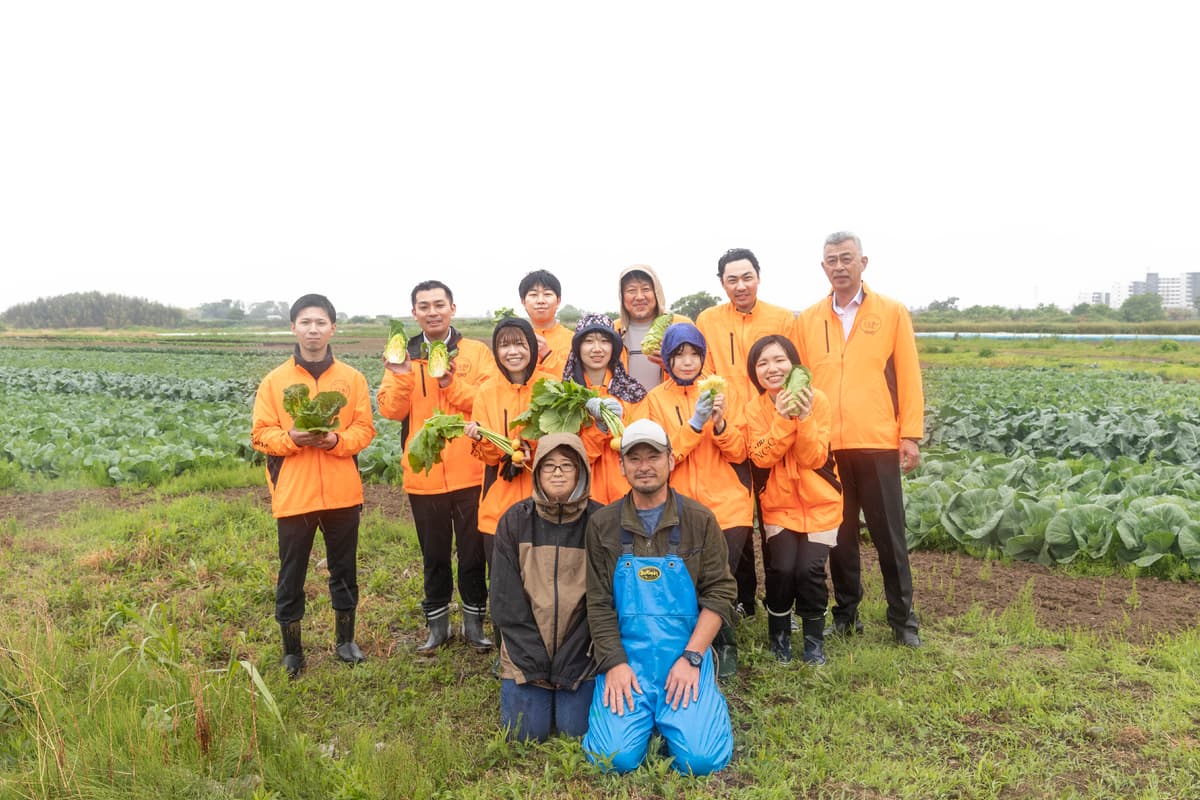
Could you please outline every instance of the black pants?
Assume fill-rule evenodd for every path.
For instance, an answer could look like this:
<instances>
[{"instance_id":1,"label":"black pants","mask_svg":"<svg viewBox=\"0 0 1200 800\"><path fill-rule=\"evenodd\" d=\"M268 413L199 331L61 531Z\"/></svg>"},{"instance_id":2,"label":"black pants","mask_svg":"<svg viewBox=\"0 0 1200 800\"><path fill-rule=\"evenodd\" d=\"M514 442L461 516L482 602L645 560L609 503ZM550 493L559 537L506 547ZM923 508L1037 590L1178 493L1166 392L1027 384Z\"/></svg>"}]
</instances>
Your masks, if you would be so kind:
<instances>
[{"instance_id":1,"label":"black pants","mask_svg":"<svg viewBox=\"0 0 1200 800\"><path fill-rule=\"evenodd\" d=\"M749 542L751 556L749 560L752 570L754 565L753 552L753 526L736 526L724 530L728 548L728 556L730 572L736 575L741 566L741 562L745 559L744 553L745 545Z\"/></svg>"},{"instance_id":2,"label":"black pants","mask_svg":"<svg viewBox=\"0 0 1200 800\"><path fill-rule=\"evenodd\" d=\"M486 606L487 594L485 545L477 524L479 487L470 487L443 494L427 495L409 495L416 530L423 557L424 571L424 598L421 609L427 614L447 606L452 598L454 585L451 557L454 545L457 551L459 593L464 604L479 607Z\"/></svg>"},{"instance_id":3,"label":"black pants","mask_svg":"<svg viewBox=\"0 0 1200 800\"><path fill-rule=\"evenodd\" d=\"M330 575L328 584L333 608L337 610L351 610L357 607L359 595L357 581L356 558L361 505L347 508L321 511L277 519L277 529L280 566L277 582L275 618L281 625L303 619L305 608L304 586L309 560L317 529L321 530L325 541L327 561Z\"/></svg>"},{"instance_id":4,"label":"black pants","mask_svg":"<svg viewBox=\"0 0 1200 800\"><path fill-rule=\"evenodd\" d=\"M837 543L830 556L830 572L836 602L832 612L835 621L851 622L856 618L863 595L860 555L860 509L877 551L887 605L887 620L894 630L917 630L918 625L912 602L912 580L907 548L898 450L837 450L834 454L843 488L844 518L838 530Z\"/></svg>"},{"instance_id":5,"label":"black pants","mask_svg":"<svg viewBox=\"0 0 1200 800\"><path fill-rule=\"evenodd\" d=\"M754 613L758 586L757 577L757 564L753 535L747 535L743 541L739 559L733 560L731 549L730 568L737 583L737 600L749 614ZM762 532L758 498L770 474L770 470L753 465L750 461L744 462L750 476L754 506L754 515L762 548L762 556L765 574L769 556L766 546L766 540Z\"/></svg>"},{"instance_id":6,"label":"black pants","mask_svg":"<svg viewBox=\"0 0 1200 800\"><path fill-rule=\"evenodd\" d=\"M768 611L780 615L794 609L801 618L823 618L828 600L828 592L825 579L825 566L831 547L811 541L806 534L785 530L767 539L769 562L765 572L767 576L765 601Z\"/></svg>"}]
</instances>

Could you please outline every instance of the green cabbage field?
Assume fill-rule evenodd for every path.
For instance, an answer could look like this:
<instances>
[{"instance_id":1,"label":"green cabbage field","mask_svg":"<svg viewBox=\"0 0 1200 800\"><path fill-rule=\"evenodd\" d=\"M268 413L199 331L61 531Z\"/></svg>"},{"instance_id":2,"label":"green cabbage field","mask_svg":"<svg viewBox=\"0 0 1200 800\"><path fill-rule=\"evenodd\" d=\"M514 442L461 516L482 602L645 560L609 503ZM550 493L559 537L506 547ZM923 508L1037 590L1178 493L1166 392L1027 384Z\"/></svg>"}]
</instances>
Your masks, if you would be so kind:
<instances>
[{"instance_id":1,"label":"green cabbage field","mask_svg":"<svg viewBox=\"0 0 1200 800\"><path fill-rule=\"evenodd\" d=\"M905 480L909 546L955 548L977 555L990 554L1049 564L1091 560L1130 564L1180 578L1200 573L1200 383L1167 382L1146 373L1082 370L955 367L926 369L927 431L924 465ZM0 399L6 412L0 420L0 466L21 472L80 479L100 485L150 484L195 468L259 459L249 440L251 402L259 379L282 359L281 351L48 348L6 348L0 352ZM377 417L379 435L358 461L368 481L399 482L399 424ZM376 356L348 356L375 388L383 369Z\"/></svg>"}]
</instances>

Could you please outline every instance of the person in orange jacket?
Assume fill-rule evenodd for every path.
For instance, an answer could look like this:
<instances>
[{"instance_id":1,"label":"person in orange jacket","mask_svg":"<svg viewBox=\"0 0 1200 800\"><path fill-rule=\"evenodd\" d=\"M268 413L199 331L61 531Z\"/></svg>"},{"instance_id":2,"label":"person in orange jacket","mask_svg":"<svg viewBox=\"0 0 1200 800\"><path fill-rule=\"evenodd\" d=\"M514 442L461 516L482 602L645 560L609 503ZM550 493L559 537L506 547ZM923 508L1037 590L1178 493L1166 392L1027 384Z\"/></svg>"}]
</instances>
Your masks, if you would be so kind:
<instances>
[{"instance_id":1,"label":"person in orange jacket","mask_svg":"<svg viewBox=\"0 0 1200 800\"><path fill-rule=\"evenodd\" d=\"M556 319L561 302L561 284L557 277L545 269L530 272L522 278L518 288L520 298L538 339L537 368L556 377L561 373L571 349L572 331Z\"/></svg>"},{"instance_id":2,"label":"person in orange jacket","mask_svg":"<svg viewBox=\"0 0 1200 800\"><path fill-rule=\"evenodd\" d=\"M707 341L706 373L719 375L737 383L743 397L752 397L756 393L746 373L746 361L750 346L761 337L772 334L788 334L793 328L793 313L787 309L759 300L760 264L751 249L735 248L726 251L718 260L718 277L729 302L705 309L697 315L696 325ZM738 602L743 614L749 616L755 612L757 587L753 539L749 538L735 574L738 584ZM766 473L747 463L743 469L750 472L755 492L761 491L766 478ZM769 554L763 541L764 572Z\"/></svg>"},{"instance_id":3,"label":"person in orange jacket","mask_svg":"<svg viewBox=\"0 0 1200 800\"><path fill-rule=\"evenodd\" d=\"M621 312L614 326L624 345L622 362L628 372L647 389L651 390L665 380L662 359L659 355L644 354L641 350L641 343L658 316L671 313L667 303L661 282L654 270L647 265L637 264L624 269L619 276L620 295L619 300ZM684 315L672 314L672 322L692 322Z\"/></svg>"},{"instance_id":4,"label":"person in orange jacket","mask_svg":"<svg viewBox=\"0 0 1200 800\"><path fill-rule=\"evenodd\" d=\"M824 665L824 616L828 598L825 577L825 565L843 515L841 491L830 447L830 401L822 391L809 387L795 394L783 388L790 369L801 362L792 343L785 335L774 334L761 338L749 349L748 375L760 394L747 405L746 417L751 460L770 473L759 498L763 528L769 552L765 603L768 613L769 644L776 658L785 663L791 660L791 619L793 606L801 621L804 663Z\"/></svg>"},{"instance_id":5,"label":"person in orange jacket","mask_svg":"<svg viewBox=\"0 0 1200 800\"><path fill-rule=\"evenodd\" d=\"M701 501L714 513L726 539L731 572L735 571L746 541L752 535L754 508L749 476L745 469L740 472L734 467L748 457L745 426L742 412L744 399L738 392L736 384L727 381L725 390L713 396L698 387L706 354L706 342L699 330L689 322L670 324L663 336L661 350L668 379L650 391L645 402L648 418L660 424L669 436L675 463L670 479L671 486L679 493ZM718 662L718 677L730 677L737 670L737 649L732 627L725 623L714 641Z\"/></svg>"},{"instance_id":6,"label":"person in orange jacket","mask_svg":"<svg viewBox=\"0 0 1200 800\"><path fill-rule=\"evenodd\" d=\"M348 663L360 663L365 657L353 639L358 595L356 555L363 496L362 484L355 456L373 440L375 433L368 382L358 370L335 358L329 343L336 330L336 310L324 295L308 294L298 299L290 309L291 329L297 340L293 356L268 374L260 384L254 401L251 438L255 449L266 454L266 474L277 531L280 568L277 579L275 614L283 638L283 664L290 678L296 677L304 666L301 626L305 608L304 586L308 563L317 528L323 532L330 575L328 582L335 619L337 657ZM308 387L310 398L321 392L337 392L347 398L332 432L299 431L283 405L283 390L297 383Z\"/></svg>"},{"instance_id":7,"label":"person in orange jacket","mask_svg":"<svg viewBox=\"0 0 1200 800\"><path fill-rule=\"evenodd\" d=\"M830 632L843 635L862 631L857 609L863 596L859 542L861 509L878 555L888 609L886 616L898 645L921 647L917 617L913 609L912 581L906 540L901 473L913 470L921 460L918 444L924 433L924 403L919 360L910 316L904 305L870 290L861 278L867 264L860 241L853 233L837 232L825 239L822 267L831 284L832 293L802 312L796 323L793 337L801 358L813 371L813 385L825 391L832 401L832 448L845 489L844 515L829 568L835 595Z\"/></svg>"},{"instance_id":8,"label":"person in orange jacket","mask_svg":"<svg viewBox=\"0 0 1200 800\"><path fill-rule=\"evenodd\" d=\"M626 423L645 416L643 401L646 395L646 389L627 373L621 362L622 343L610 319L603 314L587 314L582 317L576 327L572 342L572 349L563 373L563 379L596 391L601 395L589 401L587 407L593 419L579 433L588 451L592 481L592 498L603 505L625 496L631 489L621 470L618 451L611 448L612 437L601 417L600 405L604 404Z\"/></svg>"},{"instance_id":9,"label":"person in orange jacket","mask_svg":"<svg viewBox=\"0 0 1200 800\"><path fill-rule=\"evenodd\" d=\"M465 435L473 441L471 453L485 465L479 506L478 527L484 538L489 564L491 559L492 538L499 520L510 505L529 496L533 488L530 468L533 442L522 440L522 456L519 463L477 432L480 426L513 439L519 438L519 431L510 430L510 422L528 409L533 385L540 377L556 377L537 370L534 360L538 344L533 327L523 319L512 317L499 321L493 332L492 349L501 377L490 380L480 388L472 410L472 419L466 425Z\"/></svg>"},{"instance_id":10,"label":"person in orange jacket","mask_svg":"<svg viewBox=\"0 0 1200 800\"><path fill-rule=\"evenodd\" d=\"M455 309L451 290L441 281L429 280L417 284L411 292L412 313L423 333L409 340L406 360L398 365L384 361L386 370L377 397L379 412L385 417L402 421L401 436L406 445L402 459L403 487L409 499L424 564L424 597L422 605L430 636L416 651L429 656L450 639L449 604L453 594L452 544L457 553L459 590L462 601L464 636L475 649L491 649L492 641L482 634L487 597L485 544L478 528L478 505L483 471L482 464L470 454L471 440L460 436L447 443L440 462L427 473L413 469L408 457L408 445L434 411L470 416L479 388L498 373L488 345L462 336L452 325ZM422 353L422 346L441 341L455 354L445 375L435 378L429 374L429 366Z\"/></svg>"}]
</instances>

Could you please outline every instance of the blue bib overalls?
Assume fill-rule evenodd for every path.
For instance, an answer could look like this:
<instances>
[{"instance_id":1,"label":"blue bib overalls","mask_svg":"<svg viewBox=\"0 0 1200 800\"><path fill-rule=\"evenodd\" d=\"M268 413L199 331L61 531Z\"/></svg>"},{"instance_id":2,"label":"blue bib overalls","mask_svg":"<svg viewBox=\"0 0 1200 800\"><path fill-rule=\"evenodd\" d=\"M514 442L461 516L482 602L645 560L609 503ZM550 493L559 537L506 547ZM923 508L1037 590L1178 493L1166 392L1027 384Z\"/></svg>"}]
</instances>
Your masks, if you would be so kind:
<instances>
[{"instance_id":1,"label":"blue bib overalls","mask_svg":"<svg viewBox=\"0 0 1200 800\"><path fill-rule=\"evenodd\" d=\"M592 761L620 772L632 770L644 761L651 733L657 727L674 758L672 767L683 774L704 775L724 768L731 759L733 745L731 724L727 704L717 685L711 648L704 653L697 700L673 710L666 700L665 684L669 671L684 651L700 615L694 583L678 551L681 538L678 524L670 531L668 554L661 557L634 557L632 532L621 530L623 551L613 576L613 591L623 647L643 694L633 694L633 708L620 717L604 705L605 674L597 676L583 748Z\"/></svg>"}]
</instances>

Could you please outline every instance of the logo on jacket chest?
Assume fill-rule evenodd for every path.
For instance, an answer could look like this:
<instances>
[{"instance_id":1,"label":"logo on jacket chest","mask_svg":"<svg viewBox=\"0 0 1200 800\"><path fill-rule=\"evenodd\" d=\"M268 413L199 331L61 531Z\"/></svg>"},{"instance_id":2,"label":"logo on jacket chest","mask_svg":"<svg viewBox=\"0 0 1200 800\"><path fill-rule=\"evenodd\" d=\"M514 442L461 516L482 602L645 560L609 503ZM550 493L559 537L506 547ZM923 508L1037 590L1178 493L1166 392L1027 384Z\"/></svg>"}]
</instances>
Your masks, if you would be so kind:
<instances>
[{"instance_id":1,"label":"logo on jacket chest","mask_svg":"<svg viewBox=\"0 0 1200 800\"><path fill-rule=\"evenodd\" d=\"M637 574L639 578L644 581L651 582L658 580L661 576L661 571L658 567L650 566L646 566L639 569Z\"/></svg>"},{"instance_id":2,"label":"logo on jacket chest","mask_svg":"<svg viewBox=\"0 0 1200 800\"><path fill-rule=\"evenodd\" d=\"M870 314L860 319L860 330L866 334L875 334L882 328L882 320L878 315Z\"/></svg>"}]
</instances>

